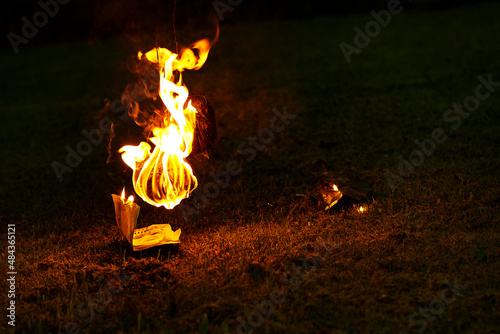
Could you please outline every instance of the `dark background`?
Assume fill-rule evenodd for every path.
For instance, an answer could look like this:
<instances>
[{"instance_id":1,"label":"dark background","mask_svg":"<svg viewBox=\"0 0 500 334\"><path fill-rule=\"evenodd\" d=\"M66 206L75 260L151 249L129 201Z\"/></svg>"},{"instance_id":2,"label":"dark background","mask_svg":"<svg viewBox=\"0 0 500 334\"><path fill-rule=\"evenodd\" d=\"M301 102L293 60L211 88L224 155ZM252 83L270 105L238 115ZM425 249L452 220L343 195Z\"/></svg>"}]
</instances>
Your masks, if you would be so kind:
<instances>
[{"instance_id":1,"label":"dark background","mask_svg":"<svg viewBox=\"0 0 500 334\"><path fill-rule=\"evenodd\" d=\"M3 46L0 50L0 104L0 224L16 224L17 258L19 288L16 333L59 333L72 320L88 333L236 333L240 317L247 319L255 310L254 301L265 301L276 288L286 292L286 300L253 333L381 333L418 332L408 317L427 308L442 295L445 280L468 287L432 321L423 317L427 333L498 333L500 238L500 176L499 87L455 130L442 118L445 111L475 93L479 76L500 82L500 3L473 1L401 1L404 10L348 63L339 47L341 42L353 44L356 28L374 20L369 11L385 8L388 1L327 2L243 1L220 21L210 1L178 1L174 17L179 48L202 38L213 38L218 23L221 34L202 69L182 75L190 93L203 94L215 109L219 141L208 156L193 157L192 165L199 182L198 193L213 181L210 174L226 170L229 161L237 161L242 170L204 207L186 217L180 205L169 211L135 200L141 207L138 226L168 223L182 231L179 249L149 256L133 252L117 228L111 194L119 194L124 186L133 195L129 167L108 165L107 138L60 180L52 163L67 164L68 148L74 150L87 140L82 131L96 130L106 104L118 100L127 85L138 80L128 66L138 53L159 46L175 50L172 20L174 1L89 1L71 0L15 55L5 35L22 31L21 17L31 19L40 8L36 1L10 1L1 6ZM328 212L318 198L315 186L323 179L371 188L375 196L362 203L345 202L345 197ZM449 138L391 190L384 172L399 173L400 159L408 159L418 147L414 141L428 139L435 128L442 128ZM87 324L76 308L80 304L89 305L119 268L137 277ZM286 108L297 117L250 161L237 149L271 125L275 110ZM315 255L321 237L341 245L292 292L282 275ZM182 203L196 208L194 195ZM5 241L2 237L0 256L4 262ZM110 181L118 176L125 181L117 184Z\"/></svg>"},{"instance_id":2,"label":"dark background","mask_svg":"<svg viewBox=\"0 0 500 334\"><path fill-rule=\"evenodd\" d=\"M60 5L59 10L65 13L49 19L47 26L41 28L36 37L29 41L28 46L39 44L79 40L87 40L91 43L107 37L126 36L132 41L139 42L139 36L145 34L154 35L157 26L161 29L169 28L168 33L172 34L171 26L174 1L154 0L139 1L129 0L113 1L85 0L71 0L68 4ZM237 6L238 10L227 11L221 25L230 25L247 21L280 20L307 18L323 15L341 15L357 13L366 13L372 10L382 9L387 6L387 1L382 0L334 1L325 1L315 0L296 3L284 0L270 1L260 0L256 1L244 0ZM179 0L176 4L175 24L180 30L188 27L193 31L218 20L212 1L204 0L183 1ZM31 22L33 14L41 9L36 1L20 0L22 1L10 1L3 6L0 18L3 26L4 36L10 31L19 34L23 23L19 20L25 15ZM405 9L414 8L428 10L440 10L484 1L464 0L425 0L421 1L400 1ZM8 40L4 37L2 47L10 47ZM171 37L164 33L160 38Z\"/></svg>"}]
</instances>

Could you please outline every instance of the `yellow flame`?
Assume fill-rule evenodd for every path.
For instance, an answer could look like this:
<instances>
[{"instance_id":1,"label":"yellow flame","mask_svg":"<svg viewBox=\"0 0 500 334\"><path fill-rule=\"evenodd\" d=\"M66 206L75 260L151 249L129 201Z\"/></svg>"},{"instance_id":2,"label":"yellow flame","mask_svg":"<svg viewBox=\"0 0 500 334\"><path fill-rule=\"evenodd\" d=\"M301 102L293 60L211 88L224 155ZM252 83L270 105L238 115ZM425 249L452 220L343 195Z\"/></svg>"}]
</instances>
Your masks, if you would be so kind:
<instances>
[{"instance_id":1,"label":"yellow flame","mask_svg":"<svg viewBox=\"0 0 500 334\"><path fill-rule=\"evenodd\" d=\"M197 111L188 100L189 91L182 81L182 71L186 69L200 69L207 59L209 50L212 43L205 38L182 50L180 56L164 48L155 48L144 54L138 53L139 60L145 58L151 62L159 64L160 72L159 95L168 113L161 121L159 126L153 128L152 135L148 140L155 146L153 151L148 143L142 142L137 146L126 145L119 150L125 163L133 169L133 183L136 193L146 202L157 207L163 206L170 210L177 205L193 191L198 185L197 179L194 175L191 167L185 160L191 152L196 120ZM175 79L174 70L179 72L178 79Z\"/></svg>"},{"instance_id":2,"label":"yellow flame","mask_svg":"<svg viewBox=\"0 0 500 334\"><path fill-rule=\"evenodd\" d=\"M339 191L336 185L334 183L333 188L334 191Z\"/></svg>"},{"instance_id":3,"label":"yellow flame","mask_svg":"<svg viewBox=\"0 0 500 334\"><path fill-rule=\"evenodd\" d=\"M358 210L360 212L364 212L364 210L365 210L363 206L360 206Z\"/></svg>"},{"instance_id":4,"label":"yellow flame","mask_svg":"<svg viewBox=\"0 0 500 334\"><path fill-rule=\"evenodd\" d=\"M125 187L124 187L121 194L121 199L125 202L123 203L134 202L134 196L132 195L129 196L127 200L125 200Z\"/></svg>"}]
</instances>

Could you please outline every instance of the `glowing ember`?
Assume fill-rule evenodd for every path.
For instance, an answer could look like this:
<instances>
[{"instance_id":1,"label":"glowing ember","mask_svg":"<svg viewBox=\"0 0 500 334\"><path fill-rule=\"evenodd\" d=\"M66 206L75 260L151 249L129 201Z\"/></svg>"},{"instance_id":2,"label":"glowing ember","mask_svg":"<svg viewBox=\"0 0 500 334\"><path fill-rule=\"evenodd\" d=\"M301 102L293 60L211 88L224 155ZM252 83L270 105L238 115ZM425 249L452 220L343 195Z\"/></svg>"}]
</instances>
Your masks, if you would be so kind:
<instances>
[{"instance_id":1,"label":"glowing ember","mask_svg":"<svg viewBox=\"0 0 500 334\"><path fill-rule=\"evenodd\" d=\"M126 145L119 150L123 160L133 171L133 184L136 192L145 202L158 207L163 206L168 209L172 209L191 193L198 185L197 179L194 175L191 166L184 160L191 154L195 128L197 111L188 99L189 91L182 81L182 72L186 69L192 69L196 70L202 67L206 60L212 43L205 39L197 42L185 49L178 55L164 48L155 48L144 54L139 52L138 56L140 60L158 63L160 76L159 92L165 111L157 114L161 117L153 120L154 127L148 141L154 145L153 150L149 143L142 142L137 146Z\"/></svg>"},{"instance_id":2,"label":"glowing ember","mask_svg":"<svg viewBox=\"0 0 500 334\"><path fill-rule=\"evenodd\" d=\"M365 210L363 206L360 206L358 209L359 212L364 212L364 210Z\"/></svg>"}]
</instances>

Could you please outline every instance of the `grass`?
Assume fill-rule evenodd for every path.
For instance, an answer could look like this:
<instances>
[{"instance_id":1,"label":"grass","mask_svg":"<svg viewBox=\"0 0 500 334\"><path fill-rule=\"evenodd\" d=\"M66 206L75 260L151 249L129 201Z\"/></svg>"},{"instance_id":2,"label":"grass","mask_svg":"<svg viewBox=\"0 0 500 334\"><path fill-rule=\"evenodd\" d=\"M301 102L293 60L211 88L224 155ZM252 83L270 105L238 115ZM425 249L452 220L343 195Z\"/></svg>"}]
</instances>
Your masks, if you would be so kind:
<instances>
[{"instance_id":1,"label":"grass","mask_svg":"<svg viewBox=\"0 0 500 334\"><path fill-rule=\"evenodd\" d=\"M104 99L115 100L132 77L126 70L126 59L137 51L121 39L88 45L80 42L23 49L16 57L8 50L1 53L4 101L0 134L2 141L0 212L2 223L16 223L18 285L16 299L18 333L56 333L72 322L88 333L236 333L240 317L247 320L256 309L253 303L268 300L276 290L286 298L253 332L258 333L414 333L426 323L426 333L498 333L499 299L499 167L497 114L500 107L500 92L495 92L455 131L443 119L444 111L474 92L479 74L500 80L500 39L496 14L500 6L494 2L442 11L402 11L348 66L338 46L341 41L352 43L354 26L363 26L371 16L323 17L299 21L248 23L221 29L221 40L215 45L203 69L184 75L190 91L205 94L217 112L219 141L209 158L192 161L202 187L211 180L208 172L224 170L227 162L236 159L244 170L188 223L178 208L168 211L141 204L140 224L167 223L182 230L180 247L158 256L134 256L115 226L111 193L118 193L123 185L112 182L108 174L119 173L106 165L106 144L99 145L60 184L51 167L52 161L64 162L67 144L74 148L84 138L80 131L96 127L95 116L104 105ZM325 213L312 199L317 181L324 176L371 182L375 195L363 215L347 204ZM414 140L428 138L437 126L449 136L393 193L384 178L386 170L396 174L400 155L407 158L416 147ZM274 107L281 111L284 105L296 118L249 163L236 151L240 143L269 125ZM445 280L455 281L467 287L434 319L418 316L413 327L408 318L441 297ZM339 244L329 252L319 247L319 254L326 259L307 275L295 277L300 284L283 281L283 274L318 255L319 238ZM100 295L110 297L94 305L94 317L86 324L91 312L87 306ZM120 281L113 273L124 271L135 278Z\"/></svg>"}]
</instances>

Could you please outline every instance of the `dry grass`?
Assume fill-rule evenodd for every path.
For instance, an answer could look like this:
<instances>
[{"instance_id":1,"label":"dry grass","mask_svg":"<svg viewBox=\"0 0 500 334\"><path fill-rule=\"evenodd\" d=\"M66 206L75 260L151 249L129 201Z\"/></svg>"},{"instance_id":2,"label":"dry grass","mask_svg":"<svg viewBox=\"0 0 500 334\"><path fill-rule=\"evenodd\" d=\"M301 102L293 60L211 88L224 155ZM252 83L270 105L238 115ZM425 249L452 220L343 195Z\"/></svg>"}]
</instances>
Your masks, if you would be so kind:
<instances>
[{"instance_id":1,"label":"dry grass","mask_svg":"<svg viewBox=\"0 0 500 334\"><path fill-rule=\"evenodd\" d=\"M369 21L369 16L327 17L301 21L249 24L222 29L221 37L203 70L185 76L191 91L206 95L218 114L219 142L209 158L193 161L201 186L210 181L208 172L222 170L230 159L240 162L243 171L199 213L186 222L178 208L168 212L141 204L141 225L167 222L182 230L181 245L151 256L133 254L115 227L111 194L121 188L109 182L105 148L101 146L59 184L49 164L65 157L64 145L74 146L82 137L79 130L92 128L92 118L102 106L102 97L118 97L126 82L125 58L134 50L122 51L122 40L89 47L78 44L31 49L2 64L2 70L14 76L4 92L12 97L5 109L0 138L16 144L2 147L2 220L18 224L18 333L42 333L62 331L68 322L74 322L88 333L237 333L238 317L246 318L256 310L253 302L269 300L273 291L281 291L285 299L254 333L358 333L415 332L420 326L410 327L408 317L441 296L445 279L466 285L459 298L446 306L443 313L427 323L427 333L493 333L498 331L499 269L498 223L499 189L498 133L495 119L500 105L499 93L487 100L446 142L393 193L384 179L384 170L396 171L399 155L407 156L415 149L414 138L426 138L436 126L444 127L442 112L474 91L479 74L500 73L497 4L490 3L440 12L403 12L348 66L338 48L340 41L352 41L352 27ZM311 199L317 180L328 175L373 183L375 198L361 215L354 206L341 204L326 213ZM236 151L239 144L269 124L273 109L286 107L298 116L250 163ZM283 275L319 254L325 258L308 275L303 271L298 285L283 280ZM111 297L87 324L89 301L114 288ZM131 276L123 290L114 274L123 270ZM320 237L339 245L328 252L318 247ZM41 59L45 65L41 68L31 64Z\"/></svg>"}]
</instances>

